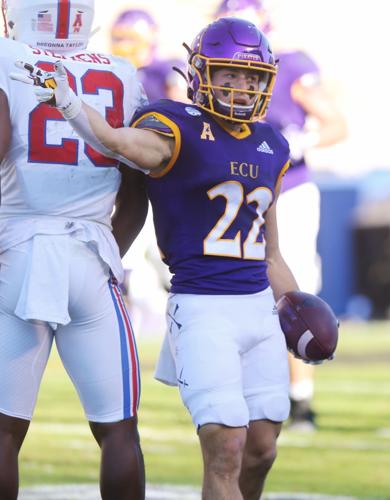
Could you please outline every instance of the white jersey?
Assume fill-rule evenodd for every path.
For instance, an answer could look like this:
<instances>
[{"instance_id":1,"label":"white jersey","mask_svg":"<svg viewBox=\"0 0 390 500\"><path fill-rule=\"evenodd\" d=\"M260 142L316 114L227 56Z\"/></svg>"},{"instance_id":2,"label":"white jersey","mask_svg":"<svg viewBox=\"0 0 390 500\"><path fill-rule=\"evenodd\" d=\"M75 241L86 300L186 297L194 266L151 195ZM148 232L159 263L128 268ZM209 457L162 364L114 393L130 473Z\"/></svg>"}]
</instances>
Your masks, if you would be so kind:
<instances>
[{"instance_id":1,"label":"white jersey","mask_svg":"<svg viewBox=\"0 0 390 500\"><path fill-rule=\"evenodd\" d=\"M118 127L128 125L136 108L146 103L142 85L137 81L135 68L124 59L107 55L85 51L66 54L57 54L28 46L8 39L0 38L0 87L8 98L12 127L12 143L1 165L0 248L0 252L37 234L50 234L77 233L79 240L93 241L101 256L113 269L116 275L121 273L117 253L113 256L111 246L116 247L111 234L110 218L121 177L116 160L106 158L84 143L57 110L44 104L38 104L32 91L19 82L10 79L9 73L17 71L13 62L20 60L39 66L45 70L52 71L54 62L61 59L68 73L72 89L89 104L102 113L112 125Z\"/></svg>"}]
</instances>

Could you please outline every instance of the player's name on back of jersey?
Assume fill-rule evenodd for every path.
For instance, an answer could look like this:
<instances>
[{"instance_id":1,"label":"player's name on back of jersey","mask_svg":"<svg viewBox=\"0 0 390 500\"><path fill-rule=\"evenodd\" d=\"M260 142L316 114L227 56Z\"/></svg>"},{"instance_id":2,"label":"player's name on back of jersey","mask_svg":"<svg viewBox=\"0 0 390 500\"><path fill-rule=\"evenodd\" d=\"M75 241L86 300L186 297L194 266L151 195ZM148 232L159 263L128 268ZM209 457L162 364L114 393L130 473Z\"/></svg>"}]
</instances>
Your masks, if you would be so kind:
<instances>
[{"instance_id":1,"label":"player's name on back of jersey","mask_svg":"<svg viewBox=\"0 0 390 500\"><path fill-rule=\"evenodd\" d=\"M92 63L99 64L108 65L112 63L110 57L104 54L100 54L91 52L83 52L72 54L73 55L58 54L50 50L42 50L38 48L30 46L33 55L36 55L52 57L56 59L66 60L70 60L78 62Z\"/></svg>"}]
</instances>

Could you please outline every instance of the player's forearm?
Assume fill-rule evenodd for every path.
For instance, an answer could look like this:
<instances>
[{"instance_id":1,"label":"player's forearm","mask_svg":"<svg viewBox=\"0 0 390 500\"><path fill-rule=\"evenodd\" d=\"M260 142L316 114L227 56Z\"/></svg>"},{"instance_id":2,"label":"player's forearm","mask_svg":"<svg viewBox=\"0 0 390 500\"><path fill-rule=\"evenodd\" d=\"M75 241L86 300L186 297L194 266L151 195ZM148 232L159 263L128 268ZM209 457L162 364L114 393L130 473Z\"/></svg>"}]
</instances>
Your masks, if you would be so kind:
<instances>
[{"instance_id":1,"label":"player's forearm","mask_svg":"<svg viewBox=\"0 0 390 500\"><path fill-rule=\"evenodd\" d=\"M117 159L128 166L146 171L158 169L166 164L172 156L173 144L171 140L166 138L162 138L153 132L126 127L116 129L110 126L102 116L93 108L83 102L80 112L72 114L71 118L64 116L80 136L95 149L106 156L112 157Z\"/></svg>"},{"instance_id":2,"label":"player's forearm","mask_svg":"<svg viewBox=\"0 0 390 500\"><path fill-rule=\"evenodd\" d=\"M269 281L276 301L285 293L289 291L299 290L299 287L294 277L292 272L288 266L279 252L271 257L267 257L267 272Z\"/></svg>"},{"instance_id":3,"label":"player's forearm","mask_svg":"<svg viewBox=\"0 0 390 500\"><path fill-rule=\"evenodd\" d=\"M93 132L101 145L113 154L120 153L115 148L115 130L103 117L99 112L92 107L83 102L83 110L87 115L89 124Z\"/></svg>"},{"instance_id":4,"label":"player's forearm","mask_svg":"<svg viewBox=\"0 0 390 500\"><path fill-rule=\"evenodd\" d=\"M118 245L121 258L125 255L139 234L142 229L146 219L148 208L148 204L144 204L137 207L136 215L133 219L129 219L121 216L122 215L114 215L112 219L113 235Z\"/></svg>"},{"instance_id":5,"label":"player's forearm","mask_svg":"<svg viewBox=\"0 0 390 500\"><path fill-rule=\"evenodd\" d=\"M63 116L67 119L72 127L88 144L101 153L106 156L116 158L120 160L118 153L113 146L115 131L97 111L93 108L84 103L83 102L79 112L69 115L63 111Z\"/></svg>"},{"instance_id":6,"label":"player's forearm","mask_svg":"<svg viewBox=\"0 0 390 500\"><path fill-rule=\"evenodd\" d=\"M113 136L116 130L111 127L98 112L81 101L78 97L74 96L72 104L66 109L60 109L64 117L81 138L98 152L108 157L114 158L132 168L139 170L139 167L127 158L121 156L110 143L114 142Z\"/></svg>"},{"instance_id":7,"label":"player's forearm","mask_svg":"<svg viewBox=\"0 0 390 500\"><path fill-rule=\"evenodd\" d=\"M121 258L125 255L129 248L140 232L145 222L148 210L148 202L145 181L145 175L132 169L124 168L120 168L122 175L122 182L116 199L115 210L112 220L113 234L119 247Z\"/></svg>"}]
</instances>

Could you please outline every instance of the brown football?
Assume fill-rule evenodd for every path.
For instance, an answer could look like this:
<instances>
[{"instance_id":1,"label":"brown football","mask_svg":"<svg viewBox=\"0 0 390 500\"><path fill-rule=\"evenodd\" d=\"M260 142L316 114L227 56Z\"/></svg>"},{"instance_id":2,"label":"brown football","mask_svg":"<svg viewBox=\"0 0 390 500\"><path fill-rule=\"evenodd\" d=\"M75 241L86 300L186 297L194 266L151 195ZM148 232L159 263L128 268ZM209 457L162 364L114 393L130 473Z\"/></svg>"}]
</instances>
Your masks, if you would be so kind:
<instances>
[{"instance_id":1,"label":"brown football","mask_svg":"<svg viewBox=\"0 0 390 500\"><path fill-rule=\"evenodd\" d=\"M309 362L320 362L327 359L332 359L338 342L338 321L331 308L326 302L317 296L299 291L292 291L284 294L277 303L277 308L282 331L284 332L288 349L297 357Z\"/></svg>"}]
</instances>

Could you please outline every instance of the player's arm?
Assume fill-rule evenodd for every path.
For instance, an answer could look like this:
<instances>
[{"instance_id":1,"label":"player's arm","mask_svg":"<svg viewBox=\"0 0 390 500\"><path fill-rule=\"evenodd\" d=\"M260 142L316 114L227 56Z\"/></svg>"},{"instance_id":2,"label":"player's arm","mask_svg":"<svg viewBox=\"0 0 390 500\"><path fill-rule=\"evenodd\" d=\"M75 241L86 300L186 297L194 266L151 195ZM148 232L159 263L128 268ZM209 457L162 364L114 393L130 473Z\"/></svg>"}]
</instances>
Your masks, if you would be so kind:
<instances>
[{"instance_id":1,"label":"player's arm","mask_svg":"<svg viewBox=\"0 0 390 500\"><path fill-rule=\"evenodd\" d=\"M167 165L173 155L175 144L174 139L156 133L151 131L132 128L114 128L94 109L83 102L70 88L66 71L61 61L55 63L56 72L44 72L39 68L18 60L16 66L28 73L11 73L10 78L32 86L39 102L45 102L56 107L81 137L96 150L109 157L115 158L129 166L147 171L153 170L156 174Z\"/></svg>"},{"instance_id":2,"label":"player's arm","mask_svg":"<svg viewBox=\"0 0 390 500\"><path fill-rule=\"evenodd\" d=\"M347 127L345 118L336 105L334 101L328 93L321 82L317 80L308 78L304 76L295 82L292 87L291 92L292 98L304 109L308 116L315 119L316 123L315 132L310 136L313 140L310 146L315 147L323 147L332 145L346 138L347 134Z\"/></svg>"},{"instance_id":3,"label":"player's arm","mask_svg":"<svg viewBox=\"0 0 390 500\"><path fill-rule=\"evenodd\" d=\"M112 128L100 113L83 102L81 112L73 118L69 120L70 124L82 138L92 146L107 156L111 156L123 161L127 164L130 162L147 171L153 170L156 173L164 168L169 162L173 154L175 142L172 138L163 136L152 131L133 128Z\"/></svg>"},{"instance_id":4,"label":"player's arm","mask_svg":"<svg viewBox=\"0 0 390 500\"><path fill-rule=\"evenodd\" d=\"M6 95L3 90L0 89L0 143L0 162L2 161L9 147L11 139L11 123L9 109L8 100Z\"/></svg>"},{"instance_id":5,"label":"player's arm","mask_svg":"<svg viewBox=\"0 0 390 500\"><path fill-rule=\"evenodd\" d=\"M299 290L298 285L290 269L283 258L280 251L278 237L278 233L276 211L276 204L280 189L280 183L276 193L276 198L274 202L268 210L265 216L266 232L265 236L266 240L266 257L268 278L276 301L285 293L289 291Z\"/></svg>"},{"instance_id":6,"label":"player's arm","mask_svg":"<svg viewBox=\"0 0 390 500\"><path fill-rule=\"evenodd\" d=\"M145 181L145 174L121 165L120 169L122 174L122 178L120 188L117 195L115 206L115 211L112 220L113 234L119 247L121 257L123 257L141 230L145 222L148 210L148 202Z\"/></svg>"}]
</instances>

